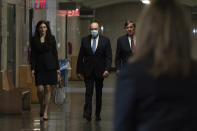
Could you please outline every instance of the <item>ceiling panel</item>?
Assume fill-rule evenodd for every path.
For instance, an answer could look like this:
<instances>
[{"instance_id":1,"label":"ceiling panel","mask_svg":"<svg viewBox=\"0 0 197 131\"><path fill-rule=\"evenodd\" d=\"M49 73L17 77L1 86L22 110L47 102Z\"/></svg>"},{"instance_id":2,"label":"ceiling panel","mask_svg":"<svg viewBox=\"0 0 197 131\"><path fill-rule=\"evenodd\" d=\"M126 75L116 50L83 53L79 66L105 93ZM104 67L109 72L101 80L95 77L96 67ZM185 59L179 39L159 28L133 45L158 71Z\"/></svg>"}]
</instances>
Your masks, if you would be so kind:
<instances>
[{"instance_id":1,"label":"ceiling panel","mask_svg":"<svg viewBox=\"0 0 197 131\"><path fill-rule=\"evenodd\" d=\"M73 0L73 1L81 3L82 5L87 7L94 8L98 8L114 4L128 2L142 2L139 0ZM178 0L184 4L191 6L197 6L197 0Z\"/></svg>"}]
</instances>

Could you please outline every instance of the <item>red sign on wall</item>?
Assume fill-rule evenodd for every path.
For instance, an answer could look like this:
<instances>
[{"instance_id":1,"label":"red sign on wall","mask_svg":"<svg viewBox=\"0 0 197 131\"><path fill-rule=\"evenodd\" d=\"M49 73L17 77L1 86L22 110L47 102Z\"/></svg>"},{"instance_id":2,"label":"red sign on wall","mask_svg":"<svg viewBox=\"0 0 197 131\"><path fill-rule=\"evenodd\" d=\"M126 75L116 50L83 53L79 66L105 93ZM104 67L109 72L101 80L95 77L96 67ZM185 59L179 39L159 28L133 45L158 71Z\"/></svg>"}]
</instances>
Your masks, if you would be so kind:
<instances>
[{"instance_id":1,"label":"red sign on wall","mask_svg":"<svg viewBox=\"0 0 197 131\"><path fill-rule=\"evenodd\" d=\"M74 10L58 10L57 13L59 16L63 16L67 15L69 17L80 16L80 13L78 12L80 12L78 8Z\"/></svg>"},{"instance_id":2,"label":"red sign on wall","mask_svg":"<svg viewBox=\"0 0 197 131\"><path fill-rule=\"evenodd\" d=\"M34 8L37 9L46 9L47 7L47 0L34 0Z\"/></svg>"}]
</instances>

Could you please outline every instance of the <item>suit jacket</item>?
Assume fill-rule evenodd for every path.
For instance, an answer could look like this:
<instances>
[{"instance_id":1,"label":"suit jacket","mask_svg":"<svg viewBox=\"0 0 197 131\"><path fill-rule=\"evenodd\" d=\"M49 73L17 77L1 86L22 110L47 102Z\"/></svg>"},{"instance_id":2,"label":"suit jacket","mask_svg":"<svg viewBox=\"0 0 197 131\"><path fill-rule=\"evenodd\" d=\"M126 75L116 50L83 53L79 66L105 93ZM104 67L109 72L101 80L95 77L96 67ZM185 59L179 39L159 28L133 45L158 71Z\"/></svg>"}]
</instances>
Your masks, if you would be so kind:
<instances>
[{"instance_id":1,"label":"suit jacket","mask_svg":"<svg viewBox=\"0 0 197 131\"><path fill-rule=\"evenodd\" d=\"M128 35L123 35L125 36L120 36L122 37L118 38L117 42L117 46L115 60L116 69L120 70L121 67L127 63L129 57L133 55L133 52L131 51L130 44L128 39Z\"/></svg>"},{"instance_id":2,"label":"suit jacket","mask_svg":"<svg viewBox=\"0 0 197 131\"><path fill-rule=\"evenodd\" d=\"M81 39L81 45L78 57L77 66L77 72L78 74L82 74L86 77L88 77L94 74L98 77L103 77L103 74L105 70L108 71L110 71L112 60L112 52L111 48L110 41L109 39L101 35L99 35L98 45L96 50L95 54L93 54L91 46L91 35L88 36Z\"/></svg>"},{"instance_id":3,"label":"suit jacket","mask_svg":"<svg viewBox=\"0 0 197 131\"><path fill-rule=\"evenodd\" d=\"M59 68L58 55L56 47L56 43L55 38L54 36L49 37L51 38L46 39L44 44L40 42L40 38L33 37L32 39L31 46L31 52L30 59L31 69L37 71L42 72L40 71L49 70L58 70Z\"/></svg>"},{"instance_id":4,"label":"suit jacket","mask_svg":"<svg viewBox=\"0 0 197 131\"><path fill-rule=\"evenodd\" d=\"M196 105L197 97L196 93L197 91L197 75L196 71L188 77L179 77L181 76L174 77L170 77L166 75L163 75L155 79L146 72L150 69L150 62L144 61L139 61L126 66L121 72L117 82L115 97L115 131L196 131L197 129L196 123L197 113L197 103ZM196 68L196 65L193 67Z\"/></svg>"}]
</instances>

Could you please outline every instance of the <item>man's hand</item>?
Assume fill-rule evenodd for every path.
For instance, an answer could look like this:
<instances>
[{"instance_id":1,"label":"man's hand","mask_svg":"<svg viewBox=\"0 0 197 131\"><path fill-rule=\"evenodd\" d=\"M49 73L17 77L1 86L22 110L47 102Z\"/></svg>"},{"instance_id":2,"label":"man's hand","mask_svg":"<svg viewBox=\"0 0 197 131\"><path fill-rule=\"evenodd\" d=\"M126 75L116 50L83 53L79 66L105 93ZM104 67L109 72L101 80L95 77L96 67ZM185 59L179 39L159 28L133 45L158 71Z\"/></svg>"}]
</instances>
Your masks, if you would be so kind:
<instances>
[{"instance_id":1,"label":"man's hand","mask_svg":"<svg viewBox=\"0 0 197 131\"><path fill-rule=\"evenodd\" d=\"M80 80L84 80L84 78L82 74L77 74L77 76Z\"/></svg>"},{"instance_id":2,"label":"man's hand","mask_svg":"<svg viewBox=\"0 0 197 131\"><path fill-rule=\"evenodd\" d=\"M109 72L108 71L104 71L103 75L106 79L109 75Z\"/></svg>"}]
</instances>

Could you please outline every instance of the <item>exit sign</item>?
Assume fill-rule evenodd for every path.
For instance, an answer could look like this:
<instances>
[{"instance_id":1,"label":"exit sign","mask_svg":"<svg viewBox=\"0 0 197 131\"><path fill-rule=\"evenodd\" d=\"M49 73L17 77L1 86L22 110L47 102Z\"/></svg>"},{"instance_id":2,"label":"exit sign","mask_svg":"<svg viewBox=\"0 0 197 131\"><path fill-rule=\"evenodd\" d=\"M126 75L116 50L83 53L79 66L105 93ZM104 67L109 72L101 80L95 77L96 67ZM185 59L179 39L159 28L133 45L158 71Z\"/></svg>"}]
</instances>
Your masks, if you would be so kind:
<instances>
[{"instance_id":1,"label":"exit sign","mask_svg":"<svg viewBox=\"0 0 197 131\"><path fill-rule=\"evenodd\" d=\"M47 7L47 0L34 0L34 8L37 9L46 9Z\"/></svg>"}]
</instances>

